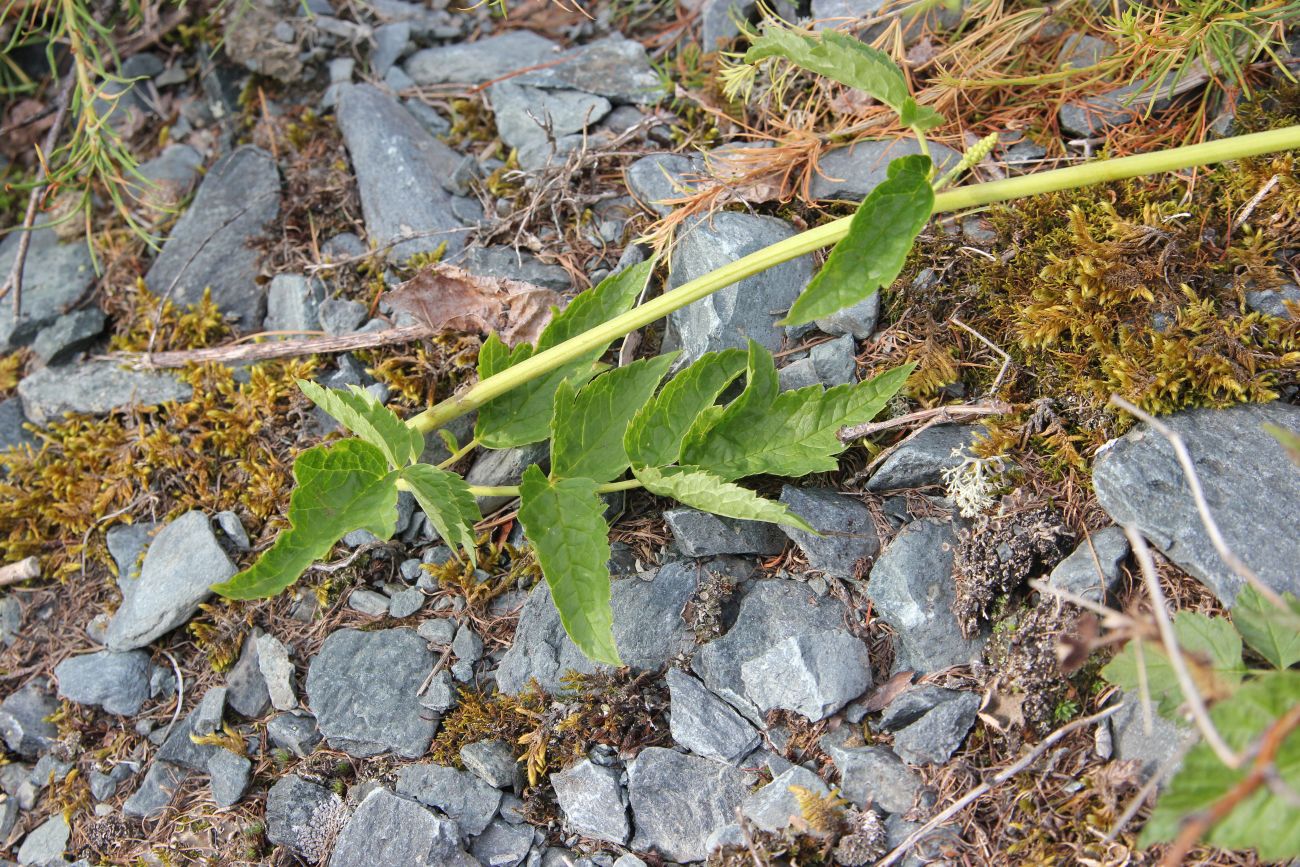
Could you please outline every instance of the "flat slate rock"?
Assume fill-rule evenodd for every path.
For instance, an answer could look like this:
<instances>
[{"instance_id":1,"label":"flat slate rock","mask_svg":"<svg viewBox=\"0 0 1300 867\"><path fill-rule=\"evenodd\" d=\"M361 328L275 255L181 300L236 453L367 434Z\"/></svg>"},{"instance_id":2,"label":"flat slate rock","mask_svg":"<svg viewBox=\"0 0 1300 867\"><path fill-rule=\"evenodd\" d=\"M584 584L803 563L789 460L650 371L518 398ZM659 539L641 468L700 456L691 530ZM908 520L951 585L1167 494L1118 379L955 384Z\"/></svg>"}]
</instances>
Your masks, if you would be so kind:
<instances>
[{"instance_id":1,"label":"flat slate rock","mask_svg":"<svg viewBox=\"0 0 1300 867\"><path fill-rule=\"evenodd\" d=\"M786 639L843 628L845 613L843 605L835 599L820 597L803 582L784 579L753 581L747 585L735 622L724 635L700 648L693 659L692 667L709 690L729 703L755 724L763 725L763 715L746 689L742 676L743 664L761 656Z\"/></svg>"},{"instance_id":2,"label":"flat slate rock","mask_svg":"<svg viewBox=\"0 0 1300 867\"><path fill-rule=\"evenodd\" d=\"M780 553L786 544L786 539L780 528L770 523L732 519L685 507L669 509L663 513L665 521L683 555L694 558L728 554L756 554L769 556Z\"/></svg>"},{"instance_id":3,"label":"flat slate rock","mask_svg":"<svg viewBox=\"0 0 1300 867\"><path fill-rule=\"evenodd\" d=\"M256 331L261 325L265 307L264 291L256 282L259 254L250 243L264 235L264 226L278 216L280 207L280 175L272 155L259 148L245 145L218 161L204 178L190 207L181 218L145 278L149 290L180 305L199 303L206 288L210 288L212 299L223 313L235 317L242 332Z\"/></svg>"},{"instance_id":4,"label":"flat slate rock","mask_svg":"<svg viewBox=\"0 0 1300 867\"><path fill-rule=\"evenodd\" d=\"M900 758L912 765L937 764L947 761L955 751L959 748L975 722L981 699L978 693L963 691L948 701L941 702L915 720L897 731L894 738L893 749Z\"/></svg>"},{"instance_id":5,"label":"flat slate rock","mask_svg":"<svg viewBox=\"0 0 1300 867\"><path fill-rule=\"evenodd\" d=\"M57 712L59 706L51 694L44 689L34 680L0 700L0 734L9 750L26 759L36 759L53 745L58 737L57 727L46 719Z\"/></svg>"},{"instance_id":6,"label":"flat slate rock","mask_svg":"<svg viewBox=\"0 0 1300 867\"><path fill-rule=\"evenodd\" d=\"M1120 566L1130 553L1131 547L1123 530L1113 526L1092 533L1090 539L1083 540L1070 555L1053 569L1048 578L1049 585L1103 604L1107 603L1119 589L1122 576Z\"/></svg>"},{"instance_id":7,"label":"flat slate rock","mask_svg":"<svg viewBox=\"0 0 1300 867\"><path fill-rule=\"evenodd\" d=\"M676 668L669 668L666 679L670 692L670 732L674 742L700 756L733 764L738 763L760 745L760 737L756 729L724 701L708 691L700 681Z\"/></svg>"},{"instance_id":8,"label":"flat slate rock","mask_svg":"<svg viewBox=\"0 0 1300 867\"><path fill-rule=\"evenodd\" d=\"M809 191L812 199L830 199L861 200L887 179L887 170L891 161L906 156L920 154L920 149L915 139L864 141L829 151L819 158L816 172L811 179ZM960 161L961 155L946 145L929 142L930 156L938 164L940 176Z\"/></svg>"},{"instance_id":9,"label":"flat slate rock","mask_svg":"<svg viewBox=\"0 0 1300 867\"><path fill-rule=\"evenodd\" d=\"M781 831L790 825L792 821L802 817L801 809L791 787L799 786L809 790L821 797L828 796L829 790L825 783L815 774L803 767L795 765L778 775L769 783L748 796L742 804L742 810L746 817L763 831Z\"/></svg>"},{"instance_id":10,"label":"flat slate rock","mask_svg":"<svg viewBox=\"0 0 1300 867\"><path fill-rule=\"evenodd\" d=\"M870 804L887 813L896 814L906 813L918 804L927 805L933 802L933 793L926 789L919 775L905 764L888 746L841 747L828 743L828 738L823 738L822 744L840 773L840 788L842 796L861 808Z\"/></svg>"},{"instance_id":11,"label":"flat slate rock","mask_svg":"<svg viewBox=\"0 0 1300 867\"><path fill-rule=\"evenodd\" d=\"M872 568L867 586L867 594L873 601L877 614L896 631L894 672L908 670L931 672L952 666L977 664L982 658L985 639L982 635L971 639L964 638L952 609L956 598L953 562L957 539L950 523L939 519L922 519L905 526L886 548Z\"/></svg>"},{"instance_id":12,"label":"flat slate rock","mask_svg":"<svg viewBox=\"0 0 1300 867\"><path fill-rule=\"evenodd\" d=\"M1300 408L1278 403L1185 411L1164 417L1162 421L1182 437L1192 457L1207 500L1229 549L1245 561L1268 587L1300 595L1300 534L1295 532L1295 513L1284 505L1300 503L1300 468L1289 460L1282 446L1263 428L1267 423L1300 434ZM1119 524L1132 523L1171 560L1210 588L1222 602L1231 605L1244 582L1220 559L1202 525L1184 475L1166 438L1142 425L1101 450L1094 463L1093 480L1100 506Z\"/></svg>"},{"instance_id":13,"label":"flat slate rock","mask_svg":"<svg viewBox=\"0 0 1300 867\"><path fill-rule=\"evenodd\" d=\"M9 397L0 402L0 451L5 451L20 446L34 446L38 441L36 437L23 426L27 421L23 411L21 399L14 397Z\"/></svg>"},{"instance_id":14,"label":"flat slate rock","mask_svg":"<svg viewBox=\"0 0 1300 867\"><path fill-rule=\"evenodd\" d=\"M455 822L440 817L416 802L399 796L380 786L371 791L357 807L335 843L329 863L330 867L352 867L365 864L369 867L443 867L458 855L463 855Z\"/></svg>"},{"instance_id":15,"label":"flat slate rock","mask_svg":"<svg viewBox=\"0 0 1300 867\"><path fill-rule=\"evenodd\" d=\"M825 718L860 696L872 685L872 675L867 646L862 640L843 630L828 630L790 637L772 646L767 652L746 661L741 668L746 695L765 714L774 709L794 711L815 722Z\"/></svg>"},{"instance_id":16,"label":"flat slate rock","mask_svg":"<svg viewBox=\"0 0 1300 867\"><path fill-rule=\"evenodd\" d=\"M32 342L40 331L54 323L63 312L87 292L96 278L89 250L84 241L60 243L53 227L32 230L27 257L24 264L22 318L15 323L12 303L0 305L0 353L7 353ZM12 232L0 242L0 273L7 277L16 257L22 232Z\"/></svg>"},{"instance_id":17,"label":"flat slate rock","mask_svg":"<svg viewBox=\"0 0 1300 867\"><path fill-rule=\"evenodd\" d=\"M666 201L679 198L708 180L707 164L702 157L670 153L655 153L641 158L629 165L625 171L625 179L629 190L637 201L660 216L665 216L675 208Z\"/></svg>"},{"instance_id":18,"label":"flat slate rock","mask_svg":"<svg viewBox=\"0 0 1300 867\"><path fill-rule=\"evenodd\" d=\"M551 774L550 780L560 807L571 830L585 837L606 841L622 846L627 843L630 830L627 814L627 796L620 784L620 773L617 769L594 764L587 758L562 772Z\"/></svg>"},{"instance_id":19,"label":"flat slate rock","mask_svg":"<svg viewBox=\"0 0 1300 867\"><path fill-rule=\"evenodd\" d=\"M650 581L637 577L613 580L611 590L614 638L624 663L635 669L655 669L694 647L694 636L681 617L682 610L696 589L698 571L694 564L674 563L660 568ZM502 659L496 674L498 688L503 692L514 693L522 689L534 678L544 690L555 691L561 686L561 678L569 669L588 674L597 668L570 640L564 630L546 584L541 582L530 594L519 619L513 643Z\"/></svg>"},{"instance_id":20,"label":"flat slate rock","mask_svg":"<svg viewBox=\"0 0 1300 867\"><path fill-rule=\"evenodd\" d=\"M785 329L777 325L812 277L812 259L804 255L737 282L668 315L665 349L682 349L681 365L692 362L707 352L728 348L745 348L751 338L774 353L784 347ZM673 250L668 288L673 289L750 253L795 235L793 227L778 218L733 212L722 212L687 221Z\"/></svg>"},{"instance_id":21,"label":"flat slate rock","mask_svg":"<svg viewBox=\"0 0 1300 867\"><path fill-rule=\"evenodd\" d=\"M43 368L22 380L17 388L26 417L40 426L58 420L66 413L102 415L135 406L155 406L166 402L185 400L191 396L193 388L169 373L129 370L109 361L91 361L80 364Z\"/></svg>"},{"instance_id":22,"label":"flat slate rock","mask_svg":"<svg viewBox=\"0 0 1300 867\"><path fill-rule=\"evenodd\" d=\"M171 802L177 791L189 775L189 771L179 766L163 760L155 760L149 767L136 791L123 803L122 810L123 814L129 817L149 818L159 815Z\"/></svg>"},{"instance_id":23,"label":"flat slate rock","mask_svg":"<svg viewBox=\"0 0 1300 867\"><path fill-rule=\"evenodd\" d=\"M79 704L99 706L110 713L122 715L135 715L149 696L150 676L149 654L139 651L117 653L110 651L101 651L65 659L56 667L54 673L59 685L59 696Z\"/></svg>"},{"instance_id":24,"label":"flat slate rock","mask_svg":"<svg viewBox=\"0 0 1300 867\"><path fill-rule=\"evenodd\" d=\"M516 280L565 293L573 290L573 279L562 266L544 264L535 256L525 250L516 250L506 245L469 248L455 260L456 264L476 275Z\"/></svg>"},{"instance_id":25,"label":"flat slate rock","mask_svg":"<svg viewBox=\"0 0 1300 867\"><path fill-rule=\"evenodd\" d=\"M337 113L339 125L356 175L367 232L372 245L386 245L412 235L421 235L394 245L390 253L400 262L417 253L433 251L445 243L449 253L464 247L465 233L451 210L451 196L443 186L463 157L435 138L397 101L372 85L347 85L341 90Z\"/></svg>"},{"instance_id":26,"label":"flat slate rock","mask_svg":"<svg viewBox=\"0 0 1300 867\"><path fill-rule=\"evenodd\" d=\"M287 847L310 863L319 863L328 855L336 834L343 828L350 815L347 805L340 796L324 787L308 781L294 774L287 774L279 779L268 791L266 806L266 837L269 842Z\"/></svg>"},{"instance_id":27,"label":"flat slate rock","mask_svg":"<svg viewBox=\"0 0 1300 867\"><path fill-rule=\"evenodd\" d=\"M806 556L809 568L831 576L848 579L857 577L864 561L875 556L880 551L880 542L870 510L860 502L831 489L803 488L785 485L779 498L792 512L803 518L822 535L817 535L781 525L780 530L793 541Z\"/></svg>"},{"instance_id":28,"label":"flat slate rock","mask_svg":"<svg viewBox=\"0 0 1300 867\"><path fill-rule=\"evenodd\" d=\"M703 861L708 855L708 840L714 831L735 821L737 809L749 793L742 773L732 765L656 747L643 750L628 766L628 793L636 830L630 848L640 851L652 850L673 861L684 862Z\"/></svg>"},{"instance_id":29,"label":"flat slate rock","mask_svg":"<svg viewBox=\"0 0 1300 867\"><path fill-rule=\"evenodd\" d=\"M310 664L306 680L307 701L316 715L321 734L336 748L356 757L367 757L389 752L405 758L418 758L426 753L437 726L437 716L425 718L416 694L436 661L426 642L412 630L400 628L367 632L350 629L337 630L328 637Z\"/></svg>"},{"instance_id":30,"label":"flat slate rock","mask_svg":"<svg viewBox=\"0 0 1300 867\"><path fill-rule=\"evenodd\" d=\"M514 30L472 42L451 44L421 50L409 57L404 64L405 72L418 84L424 86L447 83L476 84L494 80L516 70L554 60L559 55L559 47L553 42L528 30Z\"/></svg>"},{"instance_id":31,"label":"flat slate rock","mask_svg":"<svg viewBox=\"0 0 1300 867\"><path fill-rule=\"evenodd\" d=\"M603 97L574 90L551 90L518 84L513 81L503 81L490 86L488 93L496 122L498 134L504 143L517 151L520 167L534 169L545 165L550 155L550 141L545 124L555 139L580 132L599 121L611 111L611 103Z\"/></svg>"},{"instance_id":32,"label":"flat slate rock","mask_svg":"<svg viewBox=\"0 0 1300 867\"><path fill-rule=\"evenodd\" d=\"M639 42L615 34L565 52L559 56L560 62L511 78L516 84L554 90L576 90L606 98L616 104L651 104L660 101L665 95L661 80L652 67L643 45Z\"/></svg>"},{"instance_id":33,"label":"flat slate rock","mask_svg":"<svg viewBox=\"0 0 1300 867\"><path fill-rule=\"evenodd\" d=\"M868 481L866 488L874 492L918 488L942 484L942 470L959 466L976 436L984 431L984 427L953 424L944 424L927 428L905 443L885 460Z\"/></svg>"},{"instance_id":34,"label":"flat slate rock","mask_svg":"<svg viewBox=\"0 0 1300 867\"><path fill-rule=\"evenodd\" d=\"M500 791L469 772L431 763L405 765L398 770L396 792L439 810L456 822L462 832L469 838L481 834L497 812L502 796Z\"/></svg>"},{"instance_id":35,"label":"flat slate rock","mask_svg":"<svg viewBox=\"0 0 1300 867\"><path fill-rule=\"evenodd\" d=\"M191 511L172 521L157 534L149 546L138 578L124 578L119 585L124 599L110 623L105 643L110 650L125 651L143 647L188 620L211 594L211 585L227 580L237 572L236 568L220 545L205 514L198 511Z\"/></svg>"}]
</instances>

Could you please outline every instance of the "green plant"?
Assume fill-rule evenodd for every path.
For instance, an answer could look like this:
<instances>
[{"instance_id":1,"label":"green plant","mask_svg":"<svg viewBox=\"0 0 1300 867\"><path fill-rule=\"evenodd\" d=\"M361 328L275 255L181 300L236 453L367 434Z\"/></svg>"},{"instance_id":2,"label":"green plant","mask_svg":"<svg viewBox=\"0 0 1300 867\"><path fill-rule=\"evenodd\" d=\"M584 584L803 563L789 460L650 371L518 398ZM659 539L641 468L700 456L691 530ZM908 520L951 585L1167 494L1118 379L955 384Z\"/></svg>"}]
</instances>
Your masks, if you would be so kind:
<instances>
[{"instance_id":1,"label":"green plant","mask_svg":"<svg viewBox=\"0 0 1300 867\"><path fill-rule=\"evenodd\" d=\"M519 496L521 518L566 629L579 648L594 660L618 664L610 614L607 531L600 494L639 487L719 515L811 528L779 503L762 498L736 482L757 475L799 476L833 469L845 446L836 435L840 427L873 418L905 383L912 367L904 365L857 385L779 392L772 355L758 345L708 354L678 372L659 389L676 356L661 356L609 370L600 360L612 341L754 273L838 241L828 260L791 309L786 324L802 324L864 299L896 278L916 236L932 214L1115 179L1183 168L1300 145L1300 126L936 193L928 156L909 156L891 163L888 177L853 214L753 253L634 308L654 269L654 261L628 268L578 296L548 324L536 343L509 347L492 334L478 355L479 383L403 422L363 390L329 391L304 382L304 392L358 437L306 450L298 459L289 511L290 526L252 567L213 589L225 596L244 599L271 596L294 582L313 560L324 557L345 533L362 527L386 539L394 531L398 491L410 491L445 541L473 556L478 495ZM860 88L893 108L918 135L942 120L911 100L902 74L884 54L831 37L769 31L773 38L756 46L755 63L779 55ZM450 440L456 459L475 446L505 448L550 440L551 473L530 466L518 487L474 487L443 466L418 464L425 436L470 411L478 411L474 439L463 448ZM745 386L730 403L717 404L725 389L743 376Z\"/></svg>"}]
</instances>

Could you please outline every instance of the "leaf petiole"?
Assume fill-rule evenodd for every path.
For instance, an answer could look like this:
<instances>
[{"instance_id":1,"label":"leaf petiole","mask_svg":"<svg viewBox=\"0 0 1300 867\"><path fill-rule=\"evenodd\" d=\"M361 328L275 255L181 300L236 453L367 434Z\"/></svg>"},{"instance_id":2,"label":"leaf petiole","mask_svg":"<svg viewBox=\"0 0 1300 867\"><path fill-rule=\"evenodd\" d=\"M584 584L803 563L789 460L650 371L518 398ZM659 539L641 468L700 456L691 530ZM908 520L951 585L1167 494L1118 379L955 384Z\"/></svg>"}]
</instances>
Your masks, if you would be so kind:
<instances>
[{"instance_id":1,"label":"leaf petiole","mask_svg":"<svg viewBox=\"0 0 1300 867\"><path fill-rule=\"evenodd\" d=\"M498 497L503 496L518 497L520 493L520 486L479 486L471 485L467 488L474 497ZM601 494L642 488L644 486L638 479L630 479L622 481L607 483L596 486L596 493ZM397 479L396 484L398 491L410 491L411 487L403 479Z\"/></svg>"}]
</instances>

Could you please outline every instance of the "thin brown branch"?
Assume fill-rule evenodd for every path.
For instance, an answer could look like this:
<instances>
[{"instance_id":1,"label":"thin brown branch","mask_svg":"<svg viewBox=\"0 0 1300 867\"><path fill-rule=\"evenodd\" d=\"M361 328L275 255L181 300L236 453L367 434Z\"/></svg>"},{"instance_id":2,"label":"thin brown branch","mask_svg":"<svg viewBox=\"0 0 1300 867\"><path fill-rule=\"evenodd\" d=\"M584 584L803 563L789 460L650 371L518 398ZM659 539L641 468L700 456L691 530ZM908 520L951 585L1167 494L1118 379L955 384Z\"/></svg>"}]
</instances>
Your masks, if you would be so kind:
<instances>
[{"instance_id":1,"label":"thin brown branch","mask_svg":"<svg viewBox=\"0 0 1300 867\"><path fill-rule=\"evenodd\" d=\"M36 578L40 576L39 559L35 556L29 556L23 560L0 567L0 588Z\"/></svg>"},{"instance_id":2,"label":"thin brown branch","mask_svg":"<svg viewBox=\"0 0 1300 867\"><path fill-rule=\"evenodd\" d=\"M841 442L847 443L853 440L895 428L906 427L919 422L930 422L927 426L970 418L992 415L1007 414L1013 410L1010 404L997 400L984 403L946 406L922 410L879 422L870 422L841 428L837 435Z\"/></svg>"},{"instance_id":3,"label":"thin brown branch","mask_svg":"<svg viewBox=\"0 0 1300 867\"><path fill-rule=\"evenodd\" d=\"M192 350L184 350L149 353L112 353L105 357L114 360L127 362L140 369L180 368L190 364L213 363L235 364L318 354L329 354L413 342L432 336L436 331L424 325L414 325L366 333L358 333L299 340L239 344Z\"/></svg>"}]
</instances>

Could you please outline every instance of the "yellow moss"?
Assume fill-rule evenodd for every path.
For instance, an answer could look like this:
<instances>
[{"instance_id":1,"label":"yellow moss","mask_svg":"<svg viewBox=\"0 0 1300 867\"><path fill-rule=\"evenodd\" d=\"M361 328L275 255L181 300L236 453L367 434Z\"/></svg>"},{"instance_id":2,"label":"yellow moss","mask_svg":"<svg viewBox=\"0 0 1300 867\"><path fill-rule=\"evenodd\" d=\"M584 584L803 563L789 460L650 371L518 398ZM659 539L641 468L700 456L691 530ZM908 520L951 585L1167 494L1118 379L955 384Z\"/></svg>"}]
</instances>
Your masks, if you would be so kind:
<instances>
[{"instance_id":1,"label":"yellow moss","mask_svg":"<svg viewBox=\"0 0 1300 867\"><path fill-rule=\"evenodd\" d=\"M790 785L789 790L794 795L802 819L811 831L821 834L838 834L844 815L843 807L849 803L835 792L831 792L823 796L808 788L798 785Z\"/></svg>"}]
</instances>

